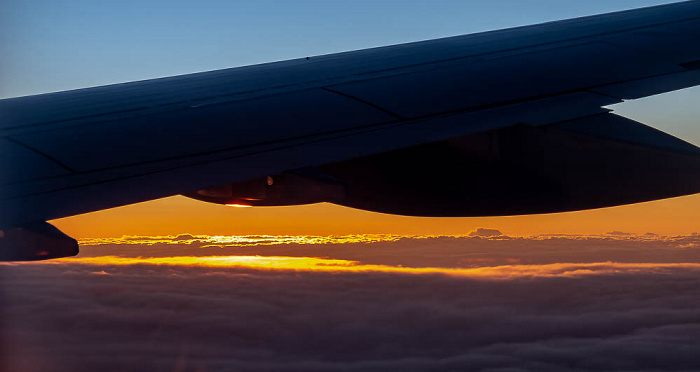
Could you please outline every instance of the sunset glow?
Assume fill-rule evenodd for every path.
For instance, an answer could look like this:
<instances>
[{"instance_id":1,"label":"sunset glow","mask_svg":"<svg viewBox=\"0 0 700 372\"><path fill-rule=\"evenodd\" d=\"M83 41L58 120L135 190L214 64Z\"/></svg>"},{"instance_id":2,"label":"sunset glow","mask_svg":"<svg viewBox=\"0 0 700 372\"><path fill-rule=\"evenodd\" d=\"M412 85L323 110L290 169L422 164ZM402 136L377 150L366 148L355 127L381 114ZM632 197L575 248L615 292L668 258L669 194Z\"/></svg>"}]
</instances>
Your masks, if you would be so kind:
<instances>
[{"instance_id":1,"label":"sunset glow","mask_svg":"<svg viewBox=\"0 0 700 372\"><path fill-rule=\"evenodd\" d=\"M169 236L124 236L116 238L84 238L79 240L79 244L84 245L96 246L110 244L141 245L168 244L186 244L199 243L242 247L249 246L261 246L287 244L314 245L327 244L371 243L397 241L403 238L427 238L431 236L405 236L386 234L368 234L332 236L286 235L202 235L181 234Z\"/></svg>"},{"instance_id":2,"label":"sunset glow","mask_svg":"<svg viewBox=\"0 0 700 372\"><path fill-rule=\"evenodd\" d=\"M616 231L600 235L546 235L527 237L513 237L500 234L497 230L477 229L469 234L460 236L407 236L384 234L329 236L282 235L216 236L183 234L175 236L124 236L120 238L93 238L80 240L83 250L79 256L38 263L9 263L5 265L90 265L99 267L145 265L172 267L202 267L206 268L344 273L440 274L452 276L491 279L502 279L536 277L565 277L636 273L663 274L672 270L700 271L700 235L664 236L653 234L635 235ZM639 249L647 250L643 258L639 256ZM99 270L99 274L109 274L109 270Z\"/></svg>"},{"instance_id":3,"label":"sunset glow","mask_svg":"<svg viewBox=\"0 0 700 372\"><path fill-rule=\"evenodd\" d=\"M700 53L700 1L665 0L325 1L102 1L0 0L0 95L9 111L0 111L5 143L6 215L11 221L48 222L80 245L76 256L38 261L0 262L0 372L234 371L239 372L633 371L700 372L700 194L605 208L549 214L483 217L416 217L379 213L328 203L293 205L289 203L328 200L370 209L419 214L450 209L457 215L559 210L695 192L699 175L689 147L652 131L651 127L700 147L700 86L637 99L628 99L696 83ZM68 239L42 223L19 224L0 232L0 245L35 258L51 258ZM571 22L560 20L672 3L669 7ZM610 118L612 114L640 122L649 128ZM661 161L678 149L680 161Z\"/></svg>"},{"instance_id":4,"label":"sunset glow","mask_svg":"<svg viewBox=\"0 0 700 372\"><path fill-rule=\"evenodd\" d=\"M176 196L52 221L59 229L76 238L95 238L118 237L125 235L175 235L185 233L208 235L313 235L317 236L371 234L418 235L463 235L478 227L496 228L507 234L524 236L555 233L562 234L601 234L615 230L639 234L650 232L665 235L676 235L700 232L700 195L689 196L632 205L576 212L523 216L456 218L424 218L389 215L358 210L325 203L301 206L244 208L230 208Z\"/></svg>"},{"instance_id":5,"label":"sunset glow","mask_svg":"<svg viewBox=\"0 0 700 372\"><path fill-rule=\"evenodd\" d=\"M463 269L437 268L417 268L380 265L364 265L354 261L308 257L273 257L251 256L175 257L141 258L132 258L109 256L87 258L64 258L49 262L55 265L72 264L96 265L102 268L110 266L141 265L189 266L198 267L251 269L260 270L282 270L322 272L377 272L407 274L441 274L455 276L491 279L507 279L527 277L575 277L585 275L599 275L632 273L637 274L641 273L660 274L679 269L700 272L700 263L678 263L674 264L640 263L629 264L609 262L591 263L562 263L543 265L512 265ZM28 264L4 264L8 265L30 265ZM110 274L107 270L99 274Z\"/></svg>"}]
</instances>

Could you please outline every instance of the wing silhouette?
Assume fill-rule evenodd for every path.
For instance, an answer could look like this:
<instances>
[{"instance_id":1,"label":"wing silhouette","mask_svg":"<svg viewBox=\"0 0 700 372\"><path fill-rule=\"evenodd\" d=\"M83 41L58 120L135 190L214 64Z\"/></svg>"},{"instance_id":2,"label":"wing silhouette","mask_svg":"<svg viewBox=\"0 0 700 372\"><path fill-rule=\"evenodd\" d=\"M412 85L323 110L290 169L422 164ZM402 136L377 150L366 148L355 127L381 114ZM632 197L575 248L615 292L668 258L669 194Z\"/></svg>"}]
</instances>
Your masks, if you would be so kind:
<instances>
[{"instance_id":1,"label":"wing silhouette","mask_svg":"<svg viewBox=\"0 0 700 372\"><path fill-rule=\"evenodd\" d=\"M0 176L0 250L7 251L10 258L45 258L74 253L74 242L43 221L178 194L220 204L283 205L325 201L387 213L429 216L506 215L565 211L631 203L700 192L700 148L609 111L607 105L700 84L700 0L490 32L159 79L0 100L0 152L4 160ZM64 251L36 255L37 236L66 242Z\"/></svg>"}]
</instances>

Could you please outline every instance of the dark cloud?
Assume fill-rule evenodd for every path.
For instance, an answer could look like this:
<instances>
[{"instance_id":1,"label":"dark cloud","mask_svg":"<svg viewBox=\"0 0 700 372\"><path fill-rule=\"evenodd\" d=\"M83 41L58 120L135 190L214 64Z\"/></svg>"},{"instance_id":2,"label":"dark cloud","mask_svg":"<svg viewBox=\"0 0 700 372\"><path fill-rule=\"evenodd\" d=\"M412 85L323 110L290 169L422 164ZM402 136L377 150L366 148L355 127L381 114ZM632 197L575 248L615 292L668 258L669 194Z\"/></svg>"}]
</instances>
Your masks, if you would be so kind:
<instances>
[{"instance_id":1,"label":"dark cloud","mask_svg":"<svg viewBox=\"0 0 700 372\"><path fill-rule=\"evenodd\" d=\"M189 240L193 240L197 239L197 237L189 234L181 234L172 239L175 241Z\"/></svg>"},{"instance_id":2,"label":"dark cloud","mask_svg":"<svg viewBox=\"0 0 700 372\"><path fill-rule=\"evenodd\" d=\"M492 237L501 236L504 234L500 231L495 229L480 228L477 228L477 229L469 233L469 236L474 237Z\"/></svg>"},{"instance_id":3,"label":"dark cloud","mask_svg":"<svg viewBox=\"0 0 700 372\"><path fill-rule=\"evenodd\" d=\"M437 274L314 272L140 264L126 265L98 265L75 263L1 265L4 368L9 371L464 371L691 371L700 369L700 270L697 265L665 265L661 271L652 265L573 265L571 269L588 271L586 275L516 276L508 280Z\"/></svg>"},{"instance_id":4,"label":"dark cloud","mask_svg":"<svg viewBox=\"0 0 700 372\"><path fill-rule=\"evenodd\" d=\"M634 234L626 232L618 231L613 231L606 233L606 235L619 236L633 236Z\"/></svg>"}]
</instances>

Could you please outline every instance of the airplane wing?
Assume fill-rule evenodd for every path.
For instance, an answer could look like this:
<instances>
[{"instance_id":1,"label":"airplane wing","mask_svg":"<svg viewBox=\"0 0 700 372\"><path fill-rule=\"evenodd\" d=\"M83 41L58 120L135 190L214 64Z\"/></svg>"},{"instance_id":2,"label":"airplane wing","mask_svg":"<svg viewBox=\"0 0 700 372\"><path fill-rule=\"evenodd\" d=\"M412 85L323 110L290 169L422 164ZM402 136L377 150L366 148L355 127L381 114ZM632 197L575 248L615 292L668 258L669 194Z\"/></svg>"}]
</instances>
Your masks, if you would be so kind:
<instances>
[{"instance_id":1,"label":"airplane wing","mask_svg":"<svg viewBox=\"0 0 700 372\"><path fill-rule=\"evenodd\" d=\"M700 0L496 31L238 68L39 95L0 100L0 153L4 159L0 177L0 246L37 246L36 235L57 237L59 233L43 222L52 219L179 194L221 204L280 205L325 201L388 213L433 216L505 215L564 211L630 203L700 192L700 148L646 126L613 114L604 106L700 84ZM57 255L46 251L42 259Z\"/></svg>"}]
</instances>

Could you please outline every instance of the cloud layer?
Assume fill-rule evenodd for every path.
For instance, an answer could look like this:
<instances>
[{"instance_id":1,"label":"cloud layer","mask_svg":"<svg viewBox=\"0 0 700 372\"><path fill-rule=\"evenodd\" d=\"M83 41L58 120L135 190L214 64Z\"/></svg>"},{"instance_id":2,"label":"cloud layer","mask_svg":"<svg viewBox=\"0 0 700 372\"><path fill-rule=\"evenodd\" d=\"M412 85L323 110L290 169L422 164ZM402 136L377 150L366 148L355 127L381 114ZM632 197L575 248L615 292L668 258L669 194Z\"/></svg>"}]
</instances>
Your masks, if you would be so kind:
<instances>
[{"instance_id":1,"label":"cloud layer","mask_svg":"<svg viewBox=\"0 0 700 372\"><path fill-rule=\"evenodd\" d=\"M181 235L177 237L126 237L118 239L94 239L81 242L81 257L93 257L109 255L124 257L219 256L270 256L319 257L331 259L355 261L366 264L412 267L440 267L463 268L519 264L590 263L611 261L629 263L700 263L700 235L668 237L652 235L635 236L629 235L609 234L601 236L557 236L511 237L502 235L486 237L474 236L405 237L392 235L368 235L331 237L297 236L197 236Z\"/></svg>"},{"instance_id":2,"label":"cloud layer","mask_svg":"<svg viewBox=\"0 0 700 372\"><path fill-rule=\"evenodd\" d=\"M575 264L511 266L499 270L543 272L547 268L549 275L513 275L500 278L432 273L366 271L360 272L277 270L222 266L161 265L146 259L134 264L110 264L106 261L78 261L0 266L3 295L3 360L7 371L487 371L688 371L700 369L700 268L694 264Z\"/></svg>"}]
</instances>

